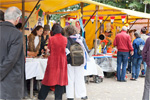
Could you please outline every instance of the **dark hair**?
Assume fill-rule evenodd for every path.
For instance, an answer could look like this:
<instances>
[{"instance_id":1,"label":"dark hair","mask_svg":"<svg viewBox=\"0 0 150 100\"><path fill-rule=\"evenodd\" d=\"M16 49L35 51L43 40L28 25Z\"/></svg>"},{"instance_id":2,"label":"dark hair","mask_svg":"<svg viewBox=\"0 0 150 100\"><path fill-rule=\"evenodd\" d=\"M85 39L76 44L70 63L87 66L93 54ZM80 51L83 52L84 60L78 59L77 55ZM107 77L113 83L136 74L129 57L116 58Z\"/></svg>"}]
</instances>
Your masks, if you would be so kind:
<instances>
[{"instance_id":1,"label":"dark hair","mask_svg":"<svg viewBox=\"0 0 150 100\"><path fill-rule=\"evenodd\" d=\"M40 26L39 24L31 33L35 35L36 37L37 33L38 32L35 32L39 30L44 27Z\"/></svg>"},{"instance_id":2,"label":"dark hair","mask_svg":"<svg viewBox=\"0 0 150 100\"><path fill-rule=\"evenodd\" d=\"M56 35L54 34L62 33L63 30L61 26L59 26L61 25L57 23L55 24L54 24L52 28L52 32L51 36Z\"/></svg>"},{"instance_id":3,"label":"dark hair","mask_svg":"<svg viewBox=\"0 0 150 100\"><path fill-rule=\"evenodd\" d=\"M139 33L135 32L134 35L136 38L140 38L140 37Z\"/></svg>"},{"instance_id":4,"label":"dark hair","mask_svg":"<svg viewBox=\"0 0 150 100\"><path fill-rule=\"evenodd\" d=\"M147 29L145 28L147 27L143 27L141 30L142 33L145 34L146 34Z\"/></svg>"},{"instance_id":5,"label":"dark hair","mask_svg":"<svg viewBox=\"0 0 150 100\"><path fill-rule=\"evenodd\" d=\"M4 21L4 13L1 9L0 11L0 20L3 21Z\"/></svg>"},{"instance_id":6,"label":"dark hair","mask_svg":"<svg viewBox=\"0 0 150 100\"><path fill-rule=\"evenodd\" d=\"M15 27L18 29L21 29L22 25L22 23L18 23Z\"/></svg>"},{"instance_id":7,"label":"dark hair","mask_svg":"<svg viewBox=\"0 0 150 100\"><path fill-rule=\"evenodd\" d=\"M65 31L67 35L68 36L72 35L77 34L77 28L75 27L76 26L70 25L66 27L65 26Z\"/></svg>"}]
</instances>

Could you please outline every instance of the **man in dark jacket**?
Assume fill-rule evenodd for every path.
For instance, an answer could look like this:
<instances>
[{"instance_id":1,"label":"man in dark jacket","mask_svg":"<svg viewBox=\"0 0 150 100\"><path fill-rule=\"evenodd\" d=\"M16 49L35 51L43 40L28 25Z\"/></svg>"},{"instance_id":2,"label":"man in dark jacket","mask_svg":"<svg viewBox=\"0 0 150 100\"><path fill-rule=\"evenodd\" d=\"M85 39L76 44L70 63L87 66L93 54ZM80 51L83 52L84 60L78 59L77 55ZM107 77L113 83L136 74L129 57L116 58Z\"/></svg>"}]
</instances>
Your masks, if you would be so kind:
<instances>
[{"instance_id":1,"label":"man in dark jacket","mask_svg":"<svg viewBox=\"0 0 150 100\"><path fill-rule=\"evenodd\" d=\"M24 61L23 44L23 36L21 32L14 26L18 23L21 15L21 11L17 8L15 7L11 7L7 9L4 15L5 21L0 23L0 99L17 100L21 100L24 94Z\"/></svg>"},{"instance_id":2,"label":"man in dark jacket","mask_svg":"<svg viewBox=\"0 0 150 100\"><path fill-rule=\"evenodd\" d=\"M149 100L150 94L149 95L150 89L150 36L146 41L144 48L142 52L143 62L144 60L147 64L146 75L145 80L145 84L143 98L142 100Z\"/></svg>"}]
</instances>

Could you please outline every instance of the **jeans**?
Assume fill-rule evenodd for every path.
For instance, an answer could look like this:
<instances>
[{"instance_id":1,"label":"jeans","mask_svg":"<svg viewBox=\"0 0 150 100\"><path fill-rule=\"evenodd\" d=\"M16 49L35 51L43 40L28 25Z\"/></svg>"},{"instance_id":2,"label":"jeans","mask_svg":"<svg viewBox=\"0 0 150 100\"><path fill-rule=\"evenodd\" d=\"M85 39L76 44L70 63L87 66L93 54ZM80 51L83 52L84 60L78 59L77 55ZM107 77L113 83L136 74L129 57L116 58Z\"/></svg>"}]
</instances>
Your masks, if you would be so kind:
<instances>
[{"instance_id":1,"label":"jeans","mask_svg":"<svg viewBox=\"0 0 150 100\"><path fill-rule=\"evenodd\" d=\"M147 66L146 62L143 62L144 68L144 73L146 73L146 70Z\"/></svg>"},{"instance_id":2,"label":"jeans","mask_svg":"<svg viewBox=\"0 0 150 100\"><path fill-rule=\"evenodd\" d=\"M142 58L133 58L133 62L132 71L132 78L137 79L139 76L140 70L140 66L142 62Z\"/></svg>"},{"instance_id":3,"label":"jeans","mask_svg":"<svg viewBox=\"0 0 150 100\"><path fill-rule=\"evenodd\" d=\"M129 52L119 52L118 50L117 57L117 79L118 81L122 81L125 80L126 69L129 55ZM122 72L121 69L121 64L122 66ZM123 63L123 64L122 65L122 63Z\"/></svg>"},{"instance_id":4,"label":"jeans","mask_svg":"<svg viewBox=\"0 0 150 100\"><path fill-rule=\"evenodd\" d=\"M133 56L129 55L130 58L128 60L128 66L127 70L131 73L131 69L132 65Z\"/></svg>"}]
</instances>

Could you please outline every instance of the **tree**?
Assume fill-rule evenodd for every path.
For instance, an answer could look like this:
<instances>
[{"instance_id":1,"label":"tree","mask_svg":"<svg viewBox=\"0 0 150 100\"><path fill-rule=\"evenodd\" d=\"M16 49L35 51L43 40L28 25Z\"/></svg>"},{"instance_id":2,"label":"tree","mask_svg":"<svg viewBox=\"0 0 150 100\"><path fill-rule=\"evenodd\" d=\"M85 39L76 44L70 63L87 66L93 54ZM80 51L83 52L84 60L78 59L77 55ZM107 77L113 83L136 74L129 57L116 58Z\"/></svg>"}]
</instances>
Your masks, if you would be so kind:
<instances>
[{"instance_id":1,"label":"tree","mask_svg":"<svg viewBox=\"0 0 150 100\"><path fill-rule=\"evenodd\" d=\"M148 8L150 9L150 0L92 0L100 3L102 3L113 6L121 8L129 9L139 11L144 12L144 4L145 6L145 12L147 7ZM73 6L57 11L58 12L67 11L71 11L80 9L80 4L78 4ZM60 16L65 15L67 14L55 14L57 15L52 15L52 18L50 19L57 21L59 21L60 20ZM150 10L147 10L148 13L150 13ZM89 4L84 4L84 6L86 6Z\"/></svg>"},{"instance_id":2,"label":"tree","mask_svg":"<svg viewBox=\"0 0 150 100\"><path fill-rule=\"evenodd\" d=\"M147 4L150 4L150 0L145 0L143 3L145 4L145 9L144 11L146 14Z\"/></svg>"}]
</instances>

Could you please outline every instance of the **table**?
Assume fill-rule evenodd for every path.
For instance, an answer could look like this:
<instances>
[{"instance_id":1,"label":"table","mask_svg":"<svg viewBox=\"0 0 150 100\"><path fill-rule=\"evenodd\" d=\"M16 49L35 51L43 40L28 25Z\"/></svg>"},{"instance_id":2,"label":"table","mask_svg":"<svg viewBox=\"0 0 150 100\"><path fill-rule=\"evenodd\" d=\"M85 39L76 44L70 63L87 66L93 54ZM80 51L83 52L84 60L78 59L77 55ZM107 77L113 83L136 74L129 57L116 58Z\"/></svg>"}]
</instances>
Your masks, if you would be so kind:
<instances>
[{"instance_id":1,"label":"table","mask_svg":"<svg viewBox=\"0 0 150 100\"><path fill-rule=\"evenodd\" d=\"M114 57L112 53L108 54L96 55L93 55L94 58L97 64L101 67L104 72L115 72L117 69L117 57Z\"/></svg>"},{"instance_id":2,"label":"table","mask_svg":"<svg viewBox=\"0 0 150 100\"><path fill-rule=\"evenodd\" d=\"M47 65L47 60L49 59L35 58L26 58L25 70L26 76L26 80L30 79L30 98L33 98L33 78L36 78L36 80L43 80L45 72ZM86 76L91 75L96 75L104 77L102 76L104 76L103 73L102 69L95 63L94 57L90 57L90 61L87 62L87 67L84 71L84 75Z\"/></svg>"},{"instance_id":3,"label":"table","mask_svg":"<svg viewBox=\"0 0 150 100\"><path fill-rule=\"evenodd\" d=\"M33 98L33 79L35 76L36 80L42 80L44 78L44 74L46 69L47 63L47 59L37 58L26 58L25 71L26 75L24 76L26 76L26 80L30 79L30 98Z\"/></svg>"}]
</instances>

